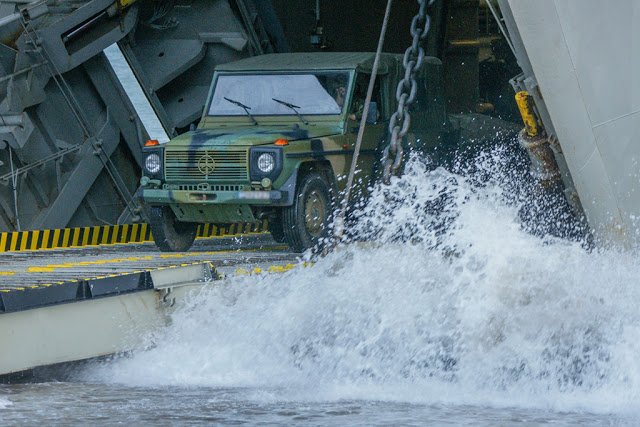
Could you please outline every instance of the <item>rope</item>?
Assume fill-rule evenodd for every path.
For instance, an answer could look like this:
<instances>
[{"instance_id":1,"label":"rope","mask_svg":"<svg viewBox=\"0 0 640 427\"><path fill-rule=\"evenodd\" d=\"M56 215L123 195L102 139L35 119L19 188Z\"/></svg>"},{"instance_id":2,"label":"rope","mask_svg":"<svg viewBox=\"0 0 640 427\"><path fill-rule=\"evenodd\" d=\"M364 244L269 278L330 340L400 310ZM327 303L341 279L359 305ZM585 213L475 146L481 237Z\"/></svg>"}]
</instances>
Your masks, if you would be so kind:
<instances>
[{"instance_id":1,"label":"rope","mask_svg":"<svg viewBox=\"0 0 640 427\"><path fill-rule=\"evenodd\" d=\"M334 237L337 243L341 241L344 233L344 223L354 177L356 167L365 128L370 104L379 67L380 58L388 24L392 0L388 0L379 39L371 76L369 82L368 89L363 109L362 116L354 150L353 158L346 186L346 192L341 204L341 208L336 217L334 223Z\"/></svg>"},{"instance_id":2,"label":"rope","mask_svg":"<svg viewBox=\"0 0 640 427\"><path fill-rule=\"evenodd\" d=\"M39 55L45 62L53 79L77 121L85 137L93 140L94 146L98 152L98 156L108 174L115 185L115 188L133 217L137 214L136 210L138 206L135 200L128 191L125 183L117 171L117 167L113 163L100 144L95 144L98 142L94 130L84 115L80 104L74 95L72 90L65 78L55 64L51 56L44 46L40 45ZM38 47L37 41L32 35L29 30L28 25L24 20L20 21L26 35L34 47ZM172 7L173 1L167 10L163 12L162 16L169 12ZM107 119L106 125L109 119L109 111L107 108ZM35 38L39 37L34 29ZM104 155L104 160L100 154ZM103 131L101 130L98 135Z\"/></svg>"},{"instance_id":3,"label":"rope","mask_svg":"<svg viewBox=\"0 0 640 427\"><path fill-rule=\"evenodd\" d=\"M14 199L14 203L15 215L17 231L21 231L21 228L19 218L18 209L17 186L17 182L18 174L19 170L15 170L12 156L13 150L7 141L7 147L9 151L10 162L11 174L12 186ZM8 126L4 118L4 115L0 115L0 119L1 119L4 127Z\"/></svg>"},{"instance_id":4,"label":"rope","mask_svg":"<svg viewBox=\"0 0 640 427\"><path fill-rule=\"evenodd\" d=\"M15 216L16 220L17 231L21 231L21 228L19 218L18 210L17 187L17 183L18 173L16 170L14 174L14 164L12 156L13 149L8 145L9 151L11 170L11 176L13 189L14 201ZM4 118L3 121L4 123Z\"/></svg>"},{"instance_id":5,"label":"rope","mask_svg":"<svg viewBox=\"0 0 640 427\"><path fill-rule=\"evenodd\" d=\"M46 63L46 65L54 81L55 82L81 128L85 137L90 137L91 134L86 120L82 115L79 105L66 81L56 66L48 52L43 45L39 46L36 40L30 33L24 20L21 20L20 23L23 28L25 34L29 39L35 50L37 50L40 56ZM63 88L63 83L68 92L68 94ZM62 81L62 85L58 79L58 77ZM35 37L39 37L37 32Z\"/></svg>"}]
</instances>

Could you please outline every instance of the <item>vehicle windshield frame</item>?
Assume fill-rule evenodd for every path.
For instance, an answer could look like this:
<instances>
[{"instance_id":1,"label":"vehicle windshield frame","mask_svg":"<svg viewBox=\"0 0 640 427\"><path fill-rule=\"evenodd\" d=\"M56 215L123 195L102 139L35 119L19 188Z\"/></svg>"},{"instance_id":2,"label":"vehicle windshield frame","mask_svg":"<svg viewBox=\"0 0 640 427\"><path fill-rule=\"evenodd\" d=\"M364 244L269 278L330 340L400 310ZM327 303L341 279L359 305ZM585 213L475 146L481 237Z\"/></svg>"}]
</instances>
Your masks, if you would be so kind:
<instances>
[{"instance_id":1,"label":"vehicle windshield frame","mask_svg":"<svg viewBox=\"0 0 640 427\"><path fill-rule=\"evenodd\" d=\"M321 117L338 117L344 115L350 100L350 96L354 79L355 70L348 69L326 70L297 70L293 71L287 70L282 70L270 72L262 71L245 71L239 72L225 71L217 72L208 97L207 104L205 108L204 117L212 119L221 118L232 119L246 117L246 113L239 108L238 114L211 114L212 103L219 83L220 77L231 76L262 76L285 75L304 75L343 74L346 79L346 93L343 105L341 107L340 112L334 113L314 113L299 111L306 117L312 117L316 116ZM266 114L249 110L251 114L257 117L271 117L292 118L299 119L295 112L288 108L283 106L283 112ZM333 96L327 91L327 95ZM245 105L251 107L250 103ZM277 99L282 99L275 96L273 96ZM276 105L279 103L272 101Z\"/></svg>"}]
</instances>

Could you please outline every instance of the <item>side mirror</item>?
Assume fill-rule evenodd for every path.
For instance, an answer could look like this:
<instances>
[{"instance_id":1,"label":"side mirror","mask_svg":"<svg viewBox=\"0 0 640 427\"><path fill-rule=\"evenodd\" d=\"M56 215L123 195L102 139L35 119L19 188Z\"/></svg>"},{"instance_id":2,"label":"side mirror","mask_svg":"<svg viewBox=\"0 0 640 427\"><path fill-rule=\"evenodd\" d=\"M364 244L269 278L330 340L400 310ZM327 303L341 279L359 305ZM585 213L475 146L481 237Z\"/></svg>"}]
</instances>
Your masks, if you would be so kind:
<instances>
[{"instance_id":1,"label":"side mirror","mask_svg":"<svg viewBox=\"0 0 640 427\"><path fill-rule=\"evenodd\" d=\"M369 124L374 124L377 122L378 112L377 107L377 103L372 101L371 103L370 101L368 113L366 119L366 123Z\"/></svg>"}]
</instances>

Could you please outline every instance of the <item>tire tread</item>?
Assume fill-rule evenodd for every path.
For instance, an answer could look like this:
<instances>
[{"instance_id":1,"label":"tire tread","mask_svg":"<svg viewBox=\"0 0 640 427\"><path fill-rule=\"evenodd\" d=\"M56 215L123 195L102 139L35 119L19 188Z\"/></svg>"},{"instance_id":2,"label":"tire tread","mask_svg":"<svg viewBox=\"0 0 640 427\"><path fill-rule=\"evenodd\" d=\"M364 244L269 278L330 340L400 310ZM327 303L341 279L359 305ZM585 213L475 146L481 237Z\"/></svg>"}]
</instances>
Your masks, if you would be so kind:
<instances>
[{"instance_id":1,"label":"tire tread","mask_svg":"<svg viewBox=\"0 0 640 427\"><path fill-rule=\"evenodd\" d=\"M176 221L175 215L170 207L164 206L160 208L152 208L150 215L150 224L153 239L157 247L163 252L185 252L191 247L195 239L197 231L197 224L193 223L185 223L181 224L184 228L183 232L179 232L175 229L174 225Z\"/></svg>"},{"instance_id":2,"label":"tire tread","mask_svg":"<svg viewBox=\"0 0 640 427\"><path fill-rule=\"evenodd\" d=\"M301 209L304 210L304 206L300 206L304 201L303 195L307 188L315 182L321 183L325 188L324 189L328 198L327 203L329 218L332 216L331 211L332 204L331 201L331 191L329 185L324 177L320 174L316 172L309 172L301 176L296 191L293 205L283 209L282 214L282 219L283 231L287 242L292 249L296 252L303 252L307 249L314 247L316 244L309 238L305 239L306 229L298 229L304 226L299 215Z\"/></svg>"}]
</instances>

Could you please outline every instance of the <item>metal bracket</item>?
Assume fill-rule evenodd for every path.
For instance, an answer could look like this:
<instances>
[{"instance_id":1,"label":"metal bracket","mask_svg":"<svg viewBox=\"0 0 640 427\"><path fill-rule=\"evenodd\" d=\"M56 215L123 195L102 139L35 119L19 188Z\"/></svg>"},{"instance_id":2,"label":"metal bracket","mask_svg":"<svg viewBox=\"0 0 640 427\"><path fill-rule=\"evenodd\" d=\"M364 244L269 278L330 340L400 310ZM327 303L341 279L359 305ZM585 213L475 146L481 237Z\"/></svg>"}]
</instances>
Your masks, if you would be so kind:
<instances>
[{"instance_id":1,"label":"metal bracket","mask_svg":"<svg viewBox=\"0 0 640 427\"><path fill-rule=\"evenodd\" d=\"M150 272L153 288L159 290L163 290L180 286L211 281L219 278L216 271L212 267L210 263L197 263L195 264L183 265L179 267L154 270Z\"/></svg>"},{"instance_id":2,"label":"metal bracket","mask_svg":"<svg viewBox=\"0 0 640 427\"><path fill-rule=\"evenodd\" d=\"M169 308L174 306L176 302L176 298L174 297L170 297L170 296L172 292L172 288L166 288L161 290L161 297L162 305L165 307L169 307Z\"/></svg>"}]
</instances>

